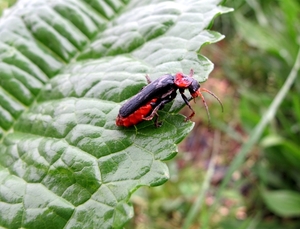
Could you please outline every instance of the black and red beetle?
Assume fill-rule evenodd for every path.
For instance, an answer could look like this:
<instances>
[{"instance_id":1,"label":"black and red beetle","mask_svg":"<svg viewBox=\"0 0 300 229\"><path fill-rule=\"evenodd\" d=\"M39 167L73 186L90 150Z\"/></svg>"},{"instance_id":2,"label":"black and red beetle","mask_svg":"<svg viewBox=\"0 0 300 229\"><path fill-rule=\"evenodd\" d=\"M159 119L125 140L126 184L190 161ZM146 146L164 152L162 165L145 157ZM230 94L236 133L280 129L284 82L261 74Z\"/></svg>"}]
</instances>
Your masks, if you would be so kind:
<instances>
[{"instance_id":1,"label":"black and red beetle","mask_svg":"<svg viewBox=\"0 0 300 229\"><path fill-rule=\"evenodd\" d=\"M215 94L208 90L204 88L200 88L200 84L192 77L194 72L191 68L190 75L185 75L182 73L178 73L174 76L169 74L161 77L152 82L151 81L148 76L146 76L148 85L144 87L141 91L130 99L120 108L118 116L116 120L116 126L122 126L129 127L137 124L144 120L152 120L155 116L155 126L158 127L162 124L157 121L158 116L157 111L163 108L165 104L175 99L178 89L180 93L182 98L186 104L192 112L190 116L186 118L186 121L191 119L195 113L190 105L189 100L184 93L185 89L188 89L193 99L199 96L201 97L207 112L209 120L210 117L207 105L203 96L201 92L207 92L213 96L218 100L221 105L223 111L223 106L219 98Z\"/></svg>"}]
</instances>

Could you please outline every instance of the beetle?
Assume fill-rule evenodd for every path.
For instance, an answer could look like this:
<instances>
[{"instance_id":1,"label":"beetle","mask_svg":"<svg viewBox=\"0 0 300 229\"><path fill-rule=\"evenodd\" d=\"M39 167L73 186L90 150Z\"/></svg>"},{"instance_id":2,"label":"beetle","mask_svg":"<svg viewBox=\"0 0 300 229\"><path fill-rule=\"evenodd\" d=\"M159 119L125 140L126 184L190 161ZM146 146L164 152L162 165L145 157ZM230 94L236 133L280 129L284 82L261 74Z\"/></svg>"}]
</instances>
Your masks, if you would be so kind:
<instances>
[{"instance_id":1,"label":"beetle","mask_svg":"<svg viewBox=\"0 0 300 229\"><path fill-rule=\"evenodd\" d=\"M146 77L148 84L138 93L126 102L123 105L120 109L116 121L116 126L122 126L129 127L137 124L145 120L152 120L155 116L155 126L158 127L163 123L158 122L158 115L157 111L163 108L165 104L170 102L175 99L178 90L183 100L192 112L185 120L188 121L194 116L195 112L190 105L189 100L184 93L186 89L188 90L195 102L195 98L199 96L201 97L205 107L209 119L210 121L210 116L207 104L204 97L201 92L206 92L210 94L217 99L221 106L223 112L223 107L222 103L218 97L213 93L205 88L201 88L199 82L193 78L194 72L192 68L189 75L184 75L183 73L179 72L174 75L168 74L162 76L155 80L151 82L151 81L147 74Z\"/></svg>"}]
</instances>

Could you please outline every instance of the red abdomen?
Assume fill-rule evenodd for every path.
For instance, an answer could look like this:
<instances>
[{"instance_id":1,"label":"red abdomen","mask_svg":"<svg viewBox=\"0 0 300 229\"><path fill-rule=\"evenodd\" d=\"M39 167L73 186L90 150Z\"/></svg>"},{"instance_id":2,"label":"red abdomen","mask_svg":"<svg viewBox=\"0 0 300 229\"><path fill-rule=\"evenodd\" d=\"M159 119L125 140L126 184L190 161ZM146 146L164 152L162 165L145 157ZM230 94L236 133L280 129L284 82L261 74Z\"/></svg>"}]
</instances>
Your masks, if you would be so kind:
<instances>
[{"instance_id":1,"label":"red abdomen","mask_svg":"<svg viewBox=\"0 0 300 229\"><path fill-rule=\"evenodd\" d=\"M144 120L143 118L147 117L151 112L153 108L151 104L151 103L155 103L157 99L153 99L143 106L142 106L127 117L123 117L119 114L116 120L116 125L118 126L122 126L129 127L137 124Z\"/></svg>"}]
</instances>

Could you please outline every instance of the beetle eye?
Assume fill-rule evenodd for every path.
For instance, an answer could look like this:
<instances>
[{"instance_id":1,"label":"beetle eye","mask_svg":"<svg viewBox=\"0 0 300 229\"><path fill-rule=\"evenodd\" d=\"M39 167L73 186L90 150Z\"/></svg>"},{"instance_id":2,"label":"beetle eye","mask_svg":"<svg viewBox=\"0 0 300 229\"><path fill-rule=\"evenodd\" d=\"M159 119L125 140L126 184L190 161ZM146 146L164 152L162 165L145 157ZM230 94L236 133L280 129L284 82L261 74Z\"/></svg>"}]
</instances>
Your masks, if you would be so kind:
<instances>
[{"instance_id":1,"label":"beetle eye","mask_svg":"<svg viewBox=\"0 0 300 229\"><path fill-rule=\"evenodd\" d=\"M198 92L197 92L200 87L200 84L195 80L194 79L190 85L189 85L188 89L190 93L193 97L193 98L198 96ZM195 94L195 96L192 95Z\"/></svg>"}]
</instances>

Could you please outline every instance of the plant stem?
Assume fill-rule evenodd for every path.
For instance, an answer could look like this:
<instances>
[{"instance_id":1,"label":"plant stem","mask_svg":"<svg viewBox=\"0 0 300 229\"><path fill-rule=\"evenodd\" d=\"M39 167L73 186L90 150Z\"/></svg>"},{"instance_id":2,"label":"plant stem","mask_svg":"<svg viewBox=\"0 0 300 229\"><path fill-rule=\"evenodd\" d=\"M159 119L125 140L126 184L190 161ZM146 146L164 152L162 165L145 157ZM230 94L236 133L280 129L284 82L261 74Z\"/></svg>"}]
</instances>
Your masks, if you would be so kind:
<instances>
[{"instance_id":1,"label":"plant stem","mask_svg":"<svg viewBox=\"0 0 300 229\"><path fill-rule=\"evenodd\" d=\"M277 111L279 106L282 102L295 80L298 72L300 68L300 48L299 46L297 57L294 65L284 84L264 115L256 126L251 133L248 141L243 144L239 152L231 164L216 194L216 200L214 206L218 203L222 192L225 187L229 182L234 171L238 169L244 161L247 154L259 140L264 130L267 125L274 117Z\"/></svg>"},{"instance_id":2,"label":"plant stem","mask_svg":"<svg viewBox=\"0 0 300 229\"><path fill-rule=\"evenodd\" d=\"M207 172L204 181L200 190L199 191L197 199L189 211L185 220L183 227L183 229L189 229L191 226L197 214L201 208L203 201L208 190L210 185L210 182L214 173L215 167L215 163L217 155L219 150L220 140L220 133L219 131L215 131L214 138L213 148L210 162L209 163Z\"/></svg>"}]
</instances>

